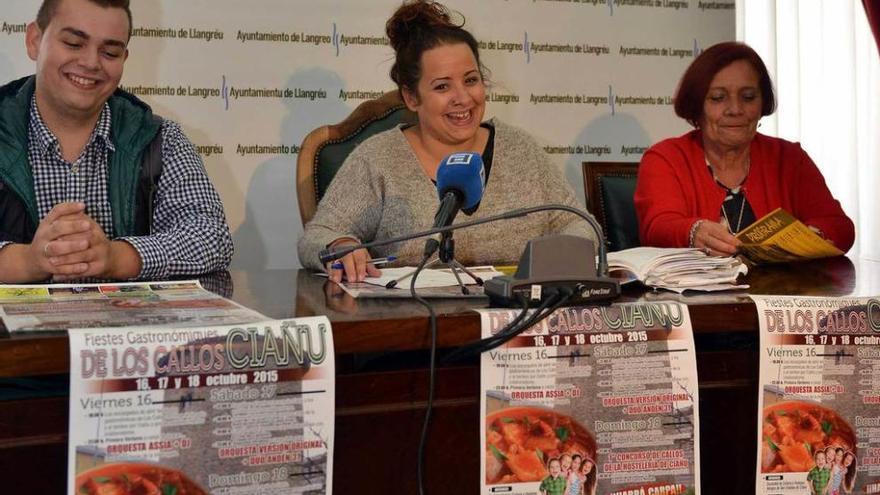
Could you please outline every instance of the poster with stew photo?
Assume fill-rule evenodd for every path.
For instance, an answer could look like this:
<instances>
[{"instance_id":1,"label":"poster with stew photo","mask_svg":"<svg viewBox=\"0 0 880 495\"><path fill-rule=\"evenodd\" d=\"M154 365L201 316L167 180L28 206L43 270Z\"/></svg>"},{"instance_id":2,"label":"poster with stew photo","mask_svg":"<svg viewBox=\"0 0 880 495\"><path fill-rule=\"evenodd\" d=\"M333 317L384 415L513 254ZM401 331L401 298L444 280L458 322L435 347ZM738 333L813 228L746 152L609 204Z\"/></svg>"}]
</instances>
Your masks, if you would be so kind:
<instances>
[{"instance_id":1,"label":"poster with stew photo","mask_svg":"<svg viewBox=\"0 0 880 495\"><path fill-rule=\"evenodd\" d=\"M68 460L68 493L75 495L183 495L296 493L317 495L332 493L332 465L334 429L335 379L332 333L326 317L268 321L236 326L166 329L150 327L92 328L70 330L71 370L70 421Z\"/></svg>"},{"instance_id":2,"label":"poster with stew photo","mask_svg":"<svg viewBox=\"0 0 880 495\"><path fill-rule=\"evenodd\" d=\"M687 307L667 302L562 308L500 347L481 354L481 494L550 495L618 495L638 493L657 493L680 495L699 493L698 395L694 343ZM518 310L485 310L481 312L483 338L496 335L517 318Z\"/></svg>"},{"instance_id":3,"label":"poster with stew photo","mask_svg":"<svg viewBox=\"0 0 880 495\"><path fill-rule=\"evenodd\" d=\"M757 307L760 324L760 375L756 494L831 495L880 493L880 378L880 300L876 298L822 298L775 296L752 296Z\"/></svg>"}]
</instances>

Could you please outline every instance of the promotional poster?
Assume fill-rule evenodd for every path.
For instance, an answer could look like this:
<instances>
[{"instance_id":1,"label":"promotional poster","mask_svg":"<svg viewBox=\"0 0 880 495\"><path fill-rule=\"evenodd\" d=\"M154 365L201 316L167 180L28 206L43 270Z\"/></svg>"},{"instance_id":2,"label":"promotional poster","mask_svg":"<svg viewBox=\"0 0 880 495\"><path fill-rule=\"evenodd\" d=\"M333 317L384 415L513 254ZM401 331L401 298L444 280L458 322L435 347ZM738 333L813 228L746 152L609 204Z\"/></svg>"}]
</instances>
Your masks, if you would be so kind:
<instances>
[{"instance_id":1,"label":"promotional poster","mask_svg":"<svg viewBox=\"0 0 880 495\"><path fill-rule=\"evenodd\" d=\"M178 281L126 283L25 285L0 285L0 320L10 333L27 332L63 331L70 328L93 327L150 326L184 326L227 325L268 319L259 313L205 289L199 281Z\"/></svg>"},{"instance_id":2,"label":"promotional poster","mask_svg":"<svg viewBox=\"0 0 880 495\"><path fill-rule=\"evenodd\" d=\"M599 495L675 495L699 493L699 436L697 374L693 336L686 306L671 302L563 308L503 345L482 355L481 434L481 494L509 493L519 495L572 494ZM509 310L481 311L484 338L500 332L519 312Z\"/></svg>"},{"instance_id":3,"label":"promotional poster","mask_svg":"<svg viewBox=\"0 0 880 495\"><path fill-rule=\"evenodd\" d=\"M264 321L245 325L175 329L143 327L71 329L70 333L71 379L68 460L68 493L78 495L122 493L207 495L296 493L332 494L332 472L335 395L334 349L330 323L324 316L280 321Z\"/></svg>"},{"instance_id":4,"label":"promotional poster","mask_svg":"<svg viewBox=\"0 0 880 495\"><path fill-rule=\"evenodd\" d=\"M880 382L878 372L880 365L880 298L822 298L779 296L752 296L757 307L760 325L760 373L756 494L826 494L831 495L880 493Z\"/></svg>"}]
</instances>

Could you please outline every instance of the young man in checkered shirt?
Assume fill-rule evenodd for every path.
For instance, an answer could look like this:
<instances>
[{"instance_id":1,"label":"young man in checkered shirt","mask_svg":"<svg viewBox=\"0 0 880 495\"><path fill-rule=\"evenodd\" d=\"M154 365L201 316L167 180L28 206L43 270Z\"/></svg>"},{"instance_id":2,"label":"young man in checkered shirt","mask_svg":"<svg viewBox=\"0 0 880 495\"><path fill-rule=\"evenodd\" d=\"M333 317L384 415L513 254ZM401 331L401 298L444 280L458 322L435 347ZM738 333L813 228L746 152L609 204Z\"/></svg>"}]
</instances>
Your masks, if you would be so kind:
<instances>
[{"instance_id":1,"label":"young man in checkered shirt","mask_svg":"<svg viewBox=\"0 0 880 495\"><path fill-rule=\"evenodd\" d=\"M107 279L155 279L207 273L228 267L233 248L221 201L207 176L200 157L177 124L154 117L149 107L133 96L118 89L126 59L132 24L128 0L43 0L36 21L27 26L26 45L28 54L36 63L36 75L11 82L0 88L0 282L9 283L90 278ZM156 150L161 167L153 177L144 172L154 168L144 156Z\"/></svg>"}]
</instances>

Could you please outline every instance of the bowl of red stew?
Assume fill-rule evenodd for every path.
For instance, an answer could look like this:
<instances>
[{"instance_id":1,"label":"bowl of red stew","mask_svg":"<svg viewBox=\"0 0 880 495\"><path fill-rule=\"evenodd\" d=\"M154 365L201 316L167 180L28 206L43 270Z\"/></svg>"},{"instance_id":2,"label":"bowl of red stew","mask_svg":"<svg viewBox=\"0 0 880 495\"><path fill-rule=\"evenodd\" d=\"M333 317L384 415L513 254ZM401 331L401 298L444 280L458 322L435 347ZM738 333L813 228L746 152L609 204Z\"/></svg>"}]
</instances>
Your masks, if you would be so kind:
<instances>
[{"instance_id":1,"label":"bowl of red stew","mask_svg":"<svg viewBox=\"0 0 880 495\"><path fill-rule=\"evenodd\" d=\"M595 459L596 451L596 441L586 428L570 416L543 407L511 407L493 412L486 417L486 450L485 455L487 484L492 484L540 481L548 475L547 464L552 458L558 458L564 454L573 455Z\"/></svg>"},{"instance_id":2,"label":"bowl of red stew","mask_svg":"<svg viewBox=\"0 0 880 495\"><path fill-rule=\"evenodd\" d=\"M856 439L852 427L836 411L812 402L800 401L785 401L766 406L763 411L762 422L761 471L765 473L780 472L808 472L815 464L814 458L816 452L830 447L841 448L845 451L856 452Z\"/></svg>"},{"instance_id":3,"label":"bowl of red stew","mask_svg":"<svg viewBox=\"0 0 880 495\"><path fill-rule=\"evenodd\" d=\"M198 495L208 495L208 493L180 471L154 464L144 463L122 462L105 464L85 471L76 476L74 493L78 495L129 495L152 494Z\"/></svg>"}]
</instances>

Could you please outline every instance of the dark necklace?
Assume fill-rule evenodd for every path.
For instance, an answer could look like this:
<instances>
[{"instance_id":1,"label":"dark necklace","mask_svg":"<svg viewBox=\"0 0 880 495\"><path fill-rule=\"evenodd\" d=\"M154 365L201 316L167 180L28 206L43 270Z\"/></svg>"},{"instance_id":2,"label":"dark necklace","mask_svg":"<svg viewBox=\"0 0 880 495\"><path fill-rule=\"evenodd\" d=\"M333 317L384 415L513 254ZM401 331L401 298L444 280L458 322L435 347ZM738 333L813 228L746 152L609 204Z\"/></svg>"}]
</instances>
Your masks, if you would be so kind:
<instances>
[{"instance_id":1,"label":"dark necklace","mask_svg":"<svg viewBox=\"0 0 880 495\"><path fill-rule=\"evenodd\" d=\"M729 229L734 233L738 233L742 226L743 215L745 208L745 197L740 192L740 188L739 186L734 190L729 190L724 200L725 202L733 200L738 197L740 200L740 206L737 221L735 228L728 217L726 209L722 204L722 213Z\"/></svg>"},{"instance_id":2,"label":"dark necklace","mask_svg":"<svg viewBox=\"0 0 880 495\"><path fill-rule=\"evenodd\" d=\"M728 215L727 209L722 203L722 215L728 229L733 233L738 233L743 226L742 224L746 203L745 197L741 191L750 169L750 158L747 158L746 167L746 174L740 183L733 188L729 188L721 182L715 174L714 170L705 155L704 156L706 163L716 183L725 190L726 194L723 202L734 201L739 198L740 204L735 227Z\"/></svg>"}]
</instances>

